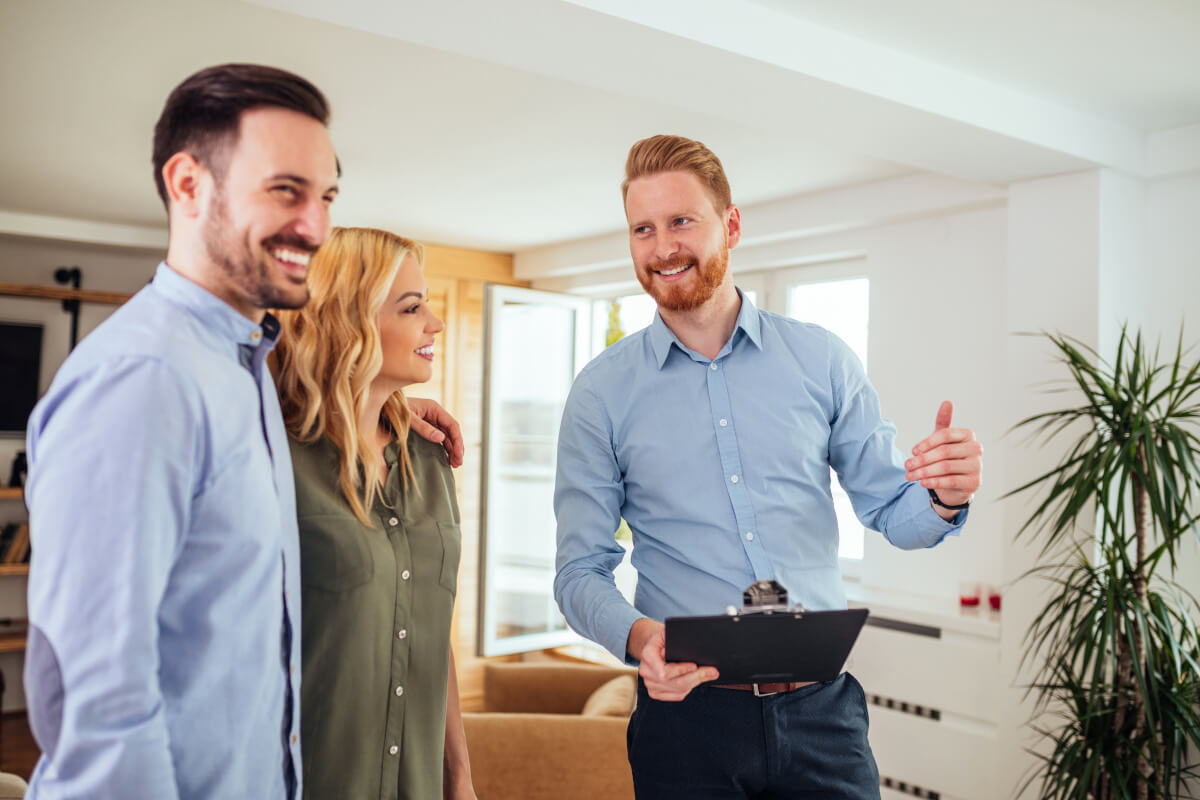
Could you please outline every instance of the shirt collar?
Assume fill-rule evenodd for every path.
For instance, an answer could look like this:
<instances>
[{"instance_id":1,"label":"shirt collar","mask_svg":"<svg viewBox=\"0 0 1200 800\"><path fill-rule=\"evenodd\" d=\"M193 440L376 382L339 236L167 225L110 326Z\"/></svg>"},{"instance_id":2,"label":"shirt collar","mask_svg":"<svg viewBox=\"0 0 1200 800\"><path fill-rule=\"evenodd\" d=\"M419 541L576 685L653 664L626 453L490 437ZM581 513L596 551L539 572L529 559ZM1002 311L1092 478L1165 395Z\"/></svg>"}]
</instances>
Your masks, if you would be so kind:
<instances>
[{"instance_id":1,"label":"shirt collar","mask_svg":"<svg viewBox=\"0 0 1200 800\"><path fill-rule=\"evenodd\" d=\"M231 306L202 287L177 272L164 261L160 263L154 275L153 286L156 291L169 301L179 306L202 323L204 328L222 338L238 344L244 344L256 347L265 342L273 346L279 332L279 323L270 313L266 314L261 324L255 323L235 310Z\"/></svg>"},{"instance_id":2,"label":"shirt collar","mask_svg":"<svg viewBox=\"0 0 1200 800\"><path fill-rule=\"evenodd\" d=\"M723 348L718 358L730 351L740 329L746 337L761 351L761 323L758 311L751 300L738 288L741 304L733 335ZM692 352L682 344L662 319L657 309L649 330L650 343L656 358L658 368L662 369L673 345L677 346L681 351L690 355Z\"/></svg>"}]
</instances>

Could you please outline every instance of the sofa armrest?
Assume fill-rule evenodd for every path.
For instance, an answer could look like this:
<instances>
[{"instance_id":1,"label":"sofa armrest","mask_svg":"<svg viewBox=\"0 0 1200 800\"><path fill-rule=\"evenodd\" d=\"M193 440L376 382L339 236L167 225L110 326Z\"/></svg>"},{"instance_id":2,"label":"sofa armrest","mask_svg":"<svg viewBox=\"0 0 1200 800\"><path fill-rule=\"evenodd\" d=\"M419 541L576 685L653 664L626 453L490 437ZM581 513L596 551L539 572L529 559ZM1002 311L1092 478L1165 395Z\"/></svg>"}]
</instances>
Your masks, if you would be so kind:
<instances>
[{"instance_id":1,"label":"sofa armrest","mask_svg":"<svg viewBox=\"0 0 1200 800\"><path fill-rule=\"evenodd\" d=\"M578 714L591 694L600 686L615 677L624 674L636 675L636 671L631 668L552 663L485 663L483 674L483 711L488 712L516 712Z\"/></svg>"},{"instance_id":2,"label":"sofa armrest","mask_svg":"<svg viewBox=\"0 0 1200 800\"><path fill-rule=\"evenodd\" d=\"M480 800L561 800L568 797L574 800L633 800L633 785L625 747L625 732L628 719L615 717L582 717L577 715L509 713L463 713L463 719L474 786Z\"/></svg>"}]
</instances>

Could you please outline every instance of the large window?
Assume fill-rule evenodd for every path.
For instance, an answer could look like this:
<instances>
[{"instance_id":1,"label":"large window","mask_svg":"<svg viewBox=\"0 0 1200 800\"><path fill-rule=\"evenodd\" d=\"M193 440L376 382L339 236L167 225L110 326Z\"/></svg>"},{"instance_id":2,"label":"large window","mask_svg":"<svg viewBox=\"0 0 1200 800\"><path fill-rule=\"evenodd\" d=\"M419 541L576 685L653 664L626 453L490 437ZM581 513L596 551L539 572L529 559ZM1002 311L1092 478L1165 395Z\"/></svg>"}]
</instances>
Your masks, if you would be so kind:
<instances>
[{"instance_id":1,"label":"large window","mask_svg":"<svg viewBox=\"0 0 1200 800\"><path fill-rule=\"evenodd\" d=\"M869 326L869 281L864 276L854 278L813 282L794 282L786 285L786 315L822 326L846 342L858 357L866 370ZM864 529L854 513L848 496L831 470L831 484L840 537L839 556L845 559L861 560L864 552Z\"/></svg>"}]
</instances>

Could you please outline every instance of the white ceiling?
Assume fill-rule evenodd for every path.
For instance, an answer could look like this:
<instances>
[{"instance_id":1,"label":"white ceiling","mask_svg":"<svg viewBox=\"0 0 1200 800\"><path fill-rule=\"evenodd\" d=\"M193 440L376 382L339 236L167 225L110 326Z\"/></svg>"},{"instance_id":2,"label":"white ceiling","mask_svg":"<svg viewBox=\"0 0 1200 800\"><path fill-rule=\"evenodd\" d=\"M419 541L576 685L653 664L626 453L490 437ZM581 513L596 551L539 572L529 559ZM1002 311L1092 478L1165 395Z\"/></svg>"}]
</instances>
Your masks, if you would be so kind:
<instances>
[{"instance_id":1,"label":"white ceiling","mask_svg":"<svg viewBox=\"0 0 1200 800\"><path fill-rule=\"evenodd\" d=\"M296 70L323 88L334 107L332 134L345 170L334 222L380 225L432 242L510 251L617 230L623 223L618 190L626 149L637 138L664 131L705 140L724 160L738 202L746 204L921 171L998 184L1100 164L1147 177L1200 168L1200 7L1191 0L1144 0L1135 6L1103 0L990 0L968 3L957 0L396 0L210 0L204 4L157 0L0 0L0 217L11 220L27 215L160 228L164 222L148 166L151 129L169 89L193 70L226 60L258 61Z\"/></svg>"}]
</instances>

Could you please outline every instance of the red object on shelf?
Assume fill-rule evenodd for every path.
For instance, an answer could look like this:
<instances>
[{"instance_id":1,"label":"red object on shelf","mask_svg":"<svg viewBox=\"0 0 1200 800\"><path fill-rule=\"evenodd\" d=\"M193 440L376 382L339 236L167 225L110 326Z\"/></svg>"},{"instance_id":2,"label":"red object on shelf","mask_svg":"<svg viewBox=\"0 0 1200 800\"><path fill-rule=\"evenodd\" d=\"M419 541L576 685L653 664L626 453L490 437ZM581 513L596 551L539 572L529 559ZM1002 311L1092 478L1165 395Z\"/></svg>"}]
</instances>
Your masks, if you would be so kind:
<instances>
[{"instance_id":1,"label":"red object on shelf","mask_svg":"<svg viewBox=\"0 0 1200 800\"><path fill-rule=\"evenodd\" d=\"M999 611L1001 607L1001 596L998 592L994 592L988 594L988 602L991 609L994 610Z\"/></svg>"},{"instance_id":2,"label":"red object on shelf","mask_svg":"<svg viewBox=\"0 0 1200 800\"><path fill-rule=\"evenodd\" d=\"M978 606L982 599L978 596L960 596L960 605L965 606Z\"/></svg>"}]
</instances>

